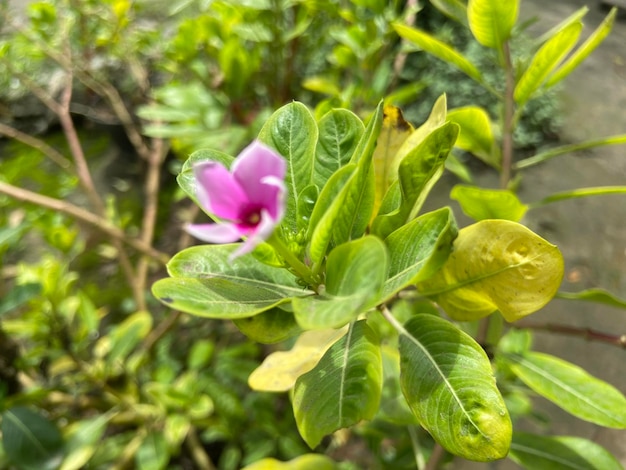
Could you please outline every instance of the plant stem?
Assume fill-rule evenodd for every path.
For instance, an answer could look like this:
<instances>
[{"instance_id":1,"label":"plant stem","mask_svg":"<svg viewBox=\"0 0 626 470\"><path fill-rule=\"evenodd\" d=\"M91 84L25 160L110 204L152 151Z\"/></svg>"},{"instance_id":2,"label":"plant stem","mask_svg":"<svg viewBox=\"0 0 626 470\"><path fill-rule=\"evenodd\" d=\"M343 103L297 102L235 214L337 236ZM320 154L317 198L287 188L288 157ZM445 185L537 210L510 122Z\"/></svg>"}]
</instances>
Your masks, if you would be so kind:
<instances>
[{"instance_id":1,"label":"plant stem","mask_svg":"<svg viewBox=\"0 0 626 470\"><path fill-rule=\"evenodd\" d=\"M138 239L129 237L125 232L109 222L109 221L71 203L61 200L38 194L31 191L8 184L0 181L0 192L18 200L35 204L39 206L66 214L78 220L86 223L107 235L126 244L140 252L165 265L169 260L169 255L158 251L149 245Z\"/></svg>"},{"instance_id":2,"label":"plant stem","mask_svg":"<svg viewBox=\"0 0 626 470\"><path fill-rule=\"evenodd\" d=\"M500 184L501 189L506 189L509 183L511 176L513 161L513 135L514 125L515 103L514 95L515 79L509 44L507 40L503 45L505 81L504 105L503 126L502 155L502 166Z\"/></svg>"},{"instance_id":3,"label":"plant stem","mask_svg":"<svg viewBox=\"0 0 626 470\"><path fill-rule=\"evenodd\" d=\"M576 327L546 323L538 323L527 322L517 325L513 325L513 328L520 329L527 329L536 330L581 337L589 341L594 341L606 343L626 349L626 334L618 335L609 334L588 328Z\"/></svg>"},{"instance_id":4,"label":"plant stem","mask_svg":"<svg viewBox=\"0 0 626 470\"><path fill-rule=\"evenodd\" d=\"M190 427L185 442L190 451L193 460L198 469L203 470L215 470L216 468L202 446L202 445L198 438L194 427Z\"/></svg>"},{"instance_id":5,"label":"plant stem","mask_svg":"<svg viewBox=\"0 0 626 470\"><path fill-rule=\"evenodd\" d=\"M266 242L276 250L276 251L293 270L301 279L305 281L310 288L316 292L319 288L320 282L311 269L298 259L295 255L284 243L282 239L281 239L274 233Z\"/></svg>"},{"instance_id":6,"label":"plant stem","mask_svg":"<svg viewBox=\"0 0 626 470\"><path fill-rule=\"evenodd\" d=\"M0 123L0 134L18 141L39 151L45 155L60 167L66 171L72 169L72 163L62 154L42 140L24 133L12 127L2 123Z\"/></svg>"},{"instance_id":7,"label":"plant stem","mask_svg":"<svg viewBox=\"0 0 626 470\"><path fill-rule=\"evenodd\" d=\"M424 470L436 470L439 466L440 463L445 455L445 449L439 444L435 442L435 444L432 452Z\"/></svg>"}]
</instances>

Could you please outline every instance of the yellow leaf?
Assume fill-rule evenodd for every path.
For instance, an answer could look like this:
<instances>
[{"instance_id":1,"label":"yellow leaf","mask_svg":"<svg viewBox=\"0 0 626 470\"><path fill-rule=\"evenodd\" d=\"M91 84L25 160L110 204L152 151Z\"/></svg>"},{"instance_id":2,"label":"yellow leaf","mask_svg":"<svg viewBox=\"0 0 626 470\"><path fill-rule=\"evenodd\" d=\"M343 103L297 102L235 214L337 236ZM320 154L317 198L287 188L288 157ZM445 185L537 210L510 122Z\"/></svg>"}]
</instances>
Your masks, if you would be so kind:
<instances>
[{"instance_id":1,"label":"yellow leaf","mask_svg":"<svg viewBox=\"0 0 626 470\"><path fill-rule=\"evenodd\" d=\"M334 461L324 455L316 454L306 454L286 462L282 462L272 458L265 458L243 468L242 470L333 470L335 467Z\"/></svg>"},{"instance_id":2,"label":"yellow leaf","mask_svg":"<svg viewBox=\"0 0 626 470\"><path fill-rule=\"evenodd\" d=\"M383 122L382 127L373 156L374 171L375 179L375 201L373 213L373 217L375 217L386 192L393 182L398 178L397 171L394 175L391 171L396 154L409 135L415 130L412 125L404 119L400 108L394 106L386 105L383 110Z\"/></svg>"},{"instance_id":3,"label":"yellow leaf","mask_svg":"<svg viewBox=\"0 0 626 470\"><path fill-rule=\"evenodd\" d=\"M249 385L253 390L272 392L282 392L290 390L294 385L298 377L314 368L327 350L347 332L347 326L338 330L330 329L307 331L301 334L291 350L274 352L268 356L258 368L253 371L248 380Z\"/></svg>"},{"instance_id":4,"label":"yellow leaf","mask_svg":"<svg viewBox=\"0 0 626 470\"><path fill-rule=\"evenodd\" d=\"M478 319L499 310L508 322L515 321L540 309L554 297L560 285L564 270L563 258L557 247L551 244L521 224L504 220L484 220L460 230L453 246L453 251L443 268L431 278L417 286L420 292L438 303L450 317L461 322Z\"/></svg>"}]
</instances>

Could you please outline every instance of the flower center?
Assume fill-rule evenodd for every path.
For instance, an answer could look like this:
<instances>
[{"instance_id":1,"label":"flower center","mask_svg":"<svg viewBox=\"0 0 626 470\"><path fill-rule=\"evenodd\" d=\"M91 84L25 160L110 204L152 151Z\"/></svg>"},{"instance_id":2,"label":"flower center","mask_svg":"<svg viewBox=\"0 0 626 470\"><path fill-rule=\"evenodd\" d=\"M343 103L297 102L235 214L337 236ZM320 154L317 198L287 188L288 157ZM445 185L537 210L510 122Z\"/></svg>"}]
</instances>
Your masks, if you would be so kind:
<instances>
[{"instance_id":1,"label":"flower center","mask_svg":"<svg viewBox=\"0 0 626 470\"><path fill-rule=\"evenodd\" d=\"M252 206L247 208L242 212L239 225L249 229L254 228L260 223L261 219L261 207Z\"/></svg>"}]
</instances>

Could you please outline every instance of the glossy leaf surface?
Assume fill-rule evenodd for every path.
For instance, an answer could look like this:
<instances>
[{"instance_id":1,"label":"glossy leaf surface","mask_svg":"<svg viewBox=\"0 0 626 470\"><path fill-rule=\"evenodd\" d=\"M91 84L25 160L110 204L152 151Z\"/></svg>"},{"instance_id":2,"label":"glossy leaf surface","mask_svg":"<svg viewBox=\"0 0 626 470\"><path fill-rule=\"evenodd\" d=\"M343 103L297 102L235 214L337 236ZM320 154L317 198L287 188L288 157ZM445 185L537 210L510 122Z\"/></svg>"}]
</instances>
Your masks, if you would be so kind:
<instances>
[{"instance_id":1,"label":"glossy leaf surface","mask_svg":"<svg viewBox=\"0 0 626 470\"><path fill-rule=\"evenodd\" d=\"M453 241L458 234L458 230L452 213L449 208L443 208L438 210L424 214L393 232L385 241L389 251L389 274L384 286L383 298L388 299L404 288L428 278L436 272L445 262L451 250Z\"/></svg>"},{"instance_id":2,"label":"glossy leaf surface","mask_svg":"<svg viewBox=\"0 0 626 470\"><path fill-rule=\"evenodd\" d=\"M283 341L301 332L301 330L294 317L293 313L285 311L278 307L276 307L248 318L233 319L233 322L242 333L252 340L258 342L265 344L271 344Z\"/></svg>"},{"instance_id":3,"label":"glossy leaf surface","mask_svg":"<svg viewBox=\"0 0 626 470\"><path fill-rule=\"evenodd\" d=\"M546 354L535 352L528 352L523 355L510 355L505 357L511 362L510 366L514 373L529 387L537 393L548 399L571 414L585 420L603 426L622 429L626 428L626 397L613 386L592 376L580 367L558 358Z\"/></svg>"},{"instance_id":4,"label":"glossy leaf surface","mask_svg":"<svg viewBox=\"0 0 626 470\"><path fill-rule=\"evenodd\" d=\"M399 181L401 196L400 204L397 209L387 214L378 215L372 225L372 232L380 237L385 238L395 230L415 218L431 188L440 177L444 169L445 160L453 146L459 131L458 125L451 123L447 123L433 131L415 148L404 157L400 163L399 170Z\"/></svg>"},{"instance_id":5,"label":"glossy leaf surface","mask_svg":"<svg viewBox=\"0 0 626 470\"><path fill-rule=\"evenodd\" d=\"M510 37L511 31L516 22L519 9L519 0L469 0L467 8L468 20L470 28L474 36L479 43L487 47L499 49L506 40Z\"/></svg>"},{"instance_id":6,"label":"glossy leaf surface","mask_svg":"<svg viewBox=\"0 0 626 470\"><path fill-rule=\"evenodd\" d=\"M563 258L557 247L551 244L520 224L503 220L484 220L460 230L453 247L453 252L442 269L430 279L418 285L418 290L438 303L454 320L465 321L478 319L499 310L507 321L514 321L534 312L549 302L556 293L563 277L564 267Z\"/></svg>"},{"instance_id":7,"label":"glossy leaf surface","mask_svg":"<svg viewBox=\"0 0 626 470\"><path fill-rule=\"evenodd\" d=\"M522 203L512 191L491 189L462 185L457 185L453 187L450 195L451 199L458 201L464 213L468 216L477 221L488 219L502 219L517 222L522 219L528 209L527 205Z\"/></svg>"},{"instance_id":8,"label":"glossy leaf surface","mask_svg":"<svg viewBox=\"0 0 626 470\"><path fill-rule=\"evenodd\" d=\"M225 245L203 245L190 248L178 253L168 264L168 270L171 277L157 281L153 286L153 293L163 303L173 308L203 317L231 319L249 317L288 301L291 297L304 295L308 292L297 284L295 277L285 269L271 267L258 262L249 254L230 261L228 256L239 245L233 244Z\"/></svg>"},{"instance_id":9,"label":"glossy leaf surface","mask_svg":"<svg viewBox=\"0 0 626 470\"><path fill-rule=\"evenodd\" d=\"M515 432L513 436L509 457L524 468L536 470L622 470L623 468L613 455L601 446L589 440L572 436L541 436L532 434Z\"/></svg>"},{"instance_id":10,"label":"glossy leaf surface","mask_svg":"<svg viewBox=\"0 0 626 470\"><path fill-rule=\"evenodd\" d=\"M302 191L313 182L313 168L315 157L315 151L318 138L318 127L311 113L306 106L298 102L294 102L284 106L276 111L266 122L260 132L258 137L260 141L272 147L288 161L287 174L285 180L288 193L287 198L287 210L282 225L289 228L294 232L297 230L297 222L298 218L296 201Z\"/></svg>"},{"instance_id":11,"label":"glossy leaf surface","mask_svg":"<svg viewBox=\"0 0 626 470\"><path fill-rule=\"evenodd\" d=\"M328 350L314 369L299 378L296 382L293 398L293 409L299 431L306 443L312 448L316 447L323 437L339 429L351 426L362 420L373 419L380 403L382 384L382 363L379 340L377 336L364 320L351 325L348 333Z\"/></svg>"},{"instance_id":12,"label":"glossy leaf surface","mask_svg":"<svg viewBox=\"0 0 626 470\"><path fill-rule=\"evenodd\" d=\"M334 470L336 466L334 461L328 457L318 454L306 454L286 462L282 462L272 458L265 458L243 468L242 470Z\"/></svg>"},{"instance_id":13,"label":"glossy leaf surface","mask_svg":"<svg viewBox=\"0 0 626 470\"><path fill-rule=\"evenodd\" d=\"M343 109L333 109L324 115L318 123L319 131L319 139L316 149L313 178L313 182L321 189L333 173L349 162L363 133L365 128L361 120L353 112Z\"/></svg>"},{"instance_id":14,"label":"glossy leaf surface","mask_svg":"<svg viewBox=\"0 0 626 470\"><path fill-rule=\"evenodd\" d=\"M384 243L376 237L368 236L337 246L329 255L326 266L326 280L325 291L319 295L297 298L293 298L293 308L297 322L303 329L326 328L336 328L344 325L375 305L379 301L383 284L387 278L388 264L387 250Z\"/></svg>"},{"instance_id":15,"label":"glossy leaf surface","mask_svg":"<svg viewBox=\"0 0 626 470\"><path fill-rule=\"evenodd\" d=\"M497 388L490 362L483 349L469 336L447 321L430 314L419 314L408 320L400 334L401 382L403 392L411 408L422 426L445 448L454 454L471 460L488 461L503 458L508 452L512 431L511 422L504 402Z\"/></svg>"}]
</instances>

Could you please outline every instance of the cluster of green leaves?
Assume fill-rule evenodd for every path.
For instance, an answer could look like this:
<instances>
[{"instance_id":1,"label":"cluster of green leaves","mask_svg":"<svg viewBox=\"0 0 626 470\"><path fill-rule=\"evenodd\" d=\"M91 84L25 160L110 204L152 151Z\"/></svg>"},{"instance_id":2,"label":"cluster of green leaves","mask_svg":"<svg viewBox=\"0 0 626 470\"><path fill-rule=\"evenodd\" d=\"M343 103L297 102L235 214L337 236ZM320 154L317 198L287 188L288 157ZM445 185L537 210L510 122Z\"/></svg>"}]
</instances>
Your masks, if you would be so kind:
<instances>
[{"instance_id":1,"label":"cluster of green leaves","mask_svg":"<svg viewBox=\"0 0 626 470\"><path fill-rule=\"evenodd\" d=\"M558 249L515 221L487 219L459 230L449 207L421 214L421 205L443 170L447 156L457 140L459 125L446 118L444 98L440 99L427 122L408 136L395 154L381 153L387 142L380 138L384 119L382 103L366 124L346 109L335 109L316 120L306 107L296 102L282 107L269 118L257 137L286 157L288 168L286 214L276 234L291 251L290 257L281 256L270 242L230 263L229 255L237 245L197 246L178 253L167 266L171 277L156 282L152 292L166 305L198 316L233 320L243 333L257 341L270 343L301 335L289 356L271 357L249 379L253 389L280 391L292 389L293 410L301 436L314 449L326 435L380 415L394 405L412 425L420 424L449 452L473 460L485 461L504 458L511 448L511 423L505 400L496 384L490 360L476 340L437 313L434 301L450 318L460 321L475 320L499 311L506 320L515 321L541 308L555 295L563 274L563 261ZM506 352L496 357L514 377L549 399L559 402L558 387L572 392L572 404L559 403L578 417L612 427L626 427L626 416L617 416L612 423L598 409L606 398L626 405L626 397L598 379L593 393L586 393L590 377L567 362L541 358L529 352L521 359ZM186 162L178 182L191 199L197 197L192 165L198 162L214 159L228 165L234 158L216 151L198 151ZM376 169L386 166L388 178L380 202L376 205ZM555 378L543 381L530 377L533 369L536 375L552 373ZM391 398L383 392L383 383L401 392ZM382 359L385 348L392 358L393 366ZM397 302L407 295L421 302ZM375 165L374 157L385 159ZM516 459L525 460L521 450Z\"/></svg>"}]
</instances>

